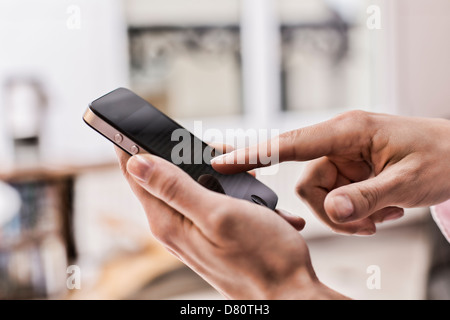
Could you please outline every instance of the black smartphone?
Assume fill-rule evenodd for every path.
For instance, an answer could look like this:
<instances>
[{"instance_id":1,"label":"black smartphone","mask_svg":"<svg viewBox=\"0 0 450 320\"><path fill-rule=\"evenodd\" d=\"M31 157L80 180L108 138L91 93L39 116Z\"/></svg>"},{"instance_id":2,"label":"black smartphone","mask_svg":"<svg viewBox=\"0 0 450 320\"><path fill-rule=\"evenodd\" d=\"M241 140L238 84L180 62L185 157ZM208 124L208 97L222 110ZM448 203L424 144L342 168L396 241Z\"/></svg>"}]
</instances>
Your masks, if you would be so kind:
<instances>
[{"instance_id":1,"label":"black smartphone","mask_svg":"<svg viewBox=\"0 0 450 320\"><path fill-rule=\"evenodd\" d=\"M83 118L87 124L129 154L133 155L145 152L155 155L175 164L187 173L195 180L208 189L228 195L232 197L243 199L265 206L271 209L275 209L278 199L275 192L248 173L241 173L229 175L220 174L212 168L210 161L213 157L219 155L218 151L203 142L145 100L126 88L119 88L90 103L88 108Z\"/></svg>"}]
</instances>

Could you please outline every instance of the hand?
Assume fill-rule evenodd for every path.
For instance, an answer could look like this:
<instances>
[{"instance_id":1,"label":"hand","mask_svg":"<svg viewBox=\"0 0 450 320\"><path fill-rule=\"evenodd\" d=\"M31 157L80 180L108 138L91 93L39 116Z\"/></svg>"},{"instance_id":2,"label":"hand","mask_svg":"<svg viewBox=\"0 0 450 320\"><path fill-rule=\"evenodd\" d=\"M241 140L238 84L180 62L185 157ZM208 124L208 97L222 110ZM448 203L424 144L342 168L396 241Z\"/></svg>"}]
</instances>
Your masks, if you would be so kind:
<instances>
[{"instance_id":1,"label":"hand","mask_svg":"<svg viewBox=\"0 0 450 320\"><path fill-rule=\"evenodd\" d=\"M375 223L400 218L403 214L403 208L427 206L442 202L450 198L450 121L441 119L429 119L394 116L357 111L353 111L338 116L328 121L309 127L285 133L267 143L279 145L279 162L313 160L308 166L297 186L297 193L305 200L320 219L337 232L365 235L373 234L376 230ZM254 146L244 150L238 150L226 156L213 159L213 167L218 171L224 173L233 173L261 167L261 164L249 164L249 159L259 158L258 150L266 150L267 146Z\"/></svg>"},{"instance_id":2,"label":"hand","mask_svg":"<svg viewBox=\"0 0 450 320\"><path fill-rule=\"evenodd\" d=\"M116 148L122 170L132 189L144 207L152 233L168 250L200 275L226 297L236 299L334 298L344 298L318 281L312 268L307 246L298 231L289 223L270 209L249 202L213 192L203 187L175 165L155 156L149 155L130 156ZM299 230L303 227L305 221L297 219L292 220Z\"/></svg>"}]
</instances>

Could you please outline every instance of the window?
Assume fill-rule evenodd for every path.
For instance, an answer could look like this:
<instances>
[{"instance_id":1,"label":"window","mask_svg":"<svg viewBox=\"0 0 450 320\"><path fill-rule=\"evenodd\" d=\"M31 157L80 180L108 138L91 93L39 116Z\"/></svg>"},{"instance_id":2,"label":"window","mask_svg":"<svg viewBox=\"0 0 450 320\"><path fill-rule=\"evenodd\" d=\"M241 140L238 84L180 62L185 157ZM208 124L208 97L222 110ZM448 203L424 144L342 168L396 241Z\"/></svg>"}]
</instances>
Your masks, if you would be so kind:
<instances>
[{"instance_id":1,"label":"window","mask_svg":"<svg viewBox=\"0 0 450 320\"><path fill-rule=\"evenodd\" d=\"M366 26L366 1L312 0L249 0L219 1L195 0L139 1L127 1L131 66L131 83L134 90L175 118L200 120L206 118L220 129L242 123L246 126L275 127L284 130L303 125L309 121L319 121L339 112L354 108L374 110L379 102L380 89L376 84L383 75L373 54L374 43L381 39L372 35Z\"/></svg>"},{"instance_id":2,"label":"window","mask_svg":"<svg viewBox=\"0 0 450 320\"><path fill-rule=\"evenodd\" d=\"M277 1L281 33L281 60L283 109L289 111L309 111L328 110L333 111L348 108L366 108L371 106L371 93L370 36L365 23L365 9L360 7L361 1L357 3L353 1L305 1L284 0Z\"/></svg>"},{"instance_id":3,"label":"window","mask_svg":"<svg viewBox=\"0 0 450 320\"><path fill-rule=\"evenodd\" d=\"M189 1L175 0L166 1L128 1L128 11L131 71L131 84L134 90L171 116L180 118L212 116L216 117L238 115L242 113L240 37L239 16L239 1L222 0L213 2L202 0Z\"/></svg>"}]
</instances>

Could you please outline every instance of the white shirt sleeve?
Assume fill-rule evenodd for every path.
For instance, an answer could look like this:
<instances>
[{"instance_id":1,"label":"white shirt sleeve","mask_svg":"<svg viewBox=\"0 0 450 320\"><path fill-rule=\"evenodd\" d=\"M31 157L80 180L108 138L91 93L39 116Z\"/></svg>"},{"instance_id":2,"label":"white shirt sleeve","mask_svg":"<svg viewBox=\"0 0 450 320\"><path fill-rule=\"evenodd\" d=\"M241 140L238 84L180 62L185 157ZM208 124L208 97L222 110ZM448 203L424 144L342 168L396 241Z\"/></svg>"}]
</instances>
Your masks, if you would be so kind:
<instances>
[{"instance_id":1,"label":"white shirt sleeve","mask_svg":"<svg viewBox=\"0 0 450 320\"><path fill-rule=\"evenodd\" d=\"M445 237L450 244L450 200L447 200L447 201L438 205L434 206L431 207L431 213L434 220Z\"/></svg>"}]
</instances>

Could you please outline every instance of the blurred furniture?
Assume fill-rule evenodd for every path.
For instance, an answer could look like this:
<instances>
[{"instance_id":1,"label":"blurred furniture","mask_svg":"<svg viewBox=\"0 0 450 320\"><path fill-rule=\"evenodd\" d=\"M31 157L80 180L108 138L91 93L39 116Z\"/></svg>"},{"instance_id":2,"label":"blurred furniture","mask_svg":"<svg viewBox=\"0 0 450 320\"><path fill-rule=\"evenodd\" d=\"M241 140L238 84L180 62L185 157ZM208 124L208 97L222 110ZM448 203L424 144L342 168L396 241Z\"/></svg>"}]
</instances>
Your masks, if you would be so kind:
<instances>
[{"instance_id":1,"label":"blurred furniture","mask_svg":"<svg viewBox=\"0 0 450 320\"><path fill-rule=\"evenodd\" d=\"M49 168L42 166L26 167L17 166L17 168L6 171L0 171L0 182L8 186L19 200L18 206L8 221L3 221L0 227L0 289L0 298L7 299L21 299L50 297L61 294L66 288L67 266L76 262L78 256L74 234L74 185L78 175L87 170L95 170L102 167L111 167L107 164L98 166L82 167ZM9 200L1 198L4 202Z\"/></svg>"},{"instance_id":2,"label":"blurred furniture","mask_svg":"<svg viewBox=\"0 0 450 320\"><path fill-rule=\"evenodd\" d=\"M84 194L75 192L77 180L86 175L90 176L100 172L118 172L117 163L83 167L48 168L40 167L19 169L0 173L0 181L15 191L20 199L20 205L14 215L0 227L0 299L68 298L73 299L124 299L134 294L156 278L181 266L180 262L171 255L146 232L140 233L134 224L115 219L113 215L104 214L96 223L102 228L108 229L108 240L113 242L120 234L135 244L128 249L116 247L112 254L96 262L95 268L98 278L90 279L87 275L89 268L81 262L77 246L82 240L76 238L75 232L77 205ZM67 280L70 275L67 271L67 267L72 264L80 266L82 290L70 290L67 286ZM82 232L84 228L89 229L89 225L81 225L77 235L82 237L90 235ZM94 199L98 199L98 194L93 192Z\"/></svg>"},{"instance_id":3,"label":"blurred furniture","mask_svg":"<svg viewBox=\"0 0 450 320\"><path fill-rule=\"evenodd\" d=\"M75 260L77 256L73 235L72 225L73 209L72 205L74 172L67 170L51 170L44 168L34 168L7 172L0 172L0 179L15 190L20 200L20 204L17 211L11 219L0 226L0 286L0 298L10 299L44 298L60 292L65 285L66 271L67 264Z\"/></svg>"},{"instance_id":4,"label":"blurred furniture","mask_svg":"<svg viewBox=\"0 0 450 320\"><path fill-rule=\"evenodd\" d=\"M15 75L6 80L3 90L5 94L4 100L6 109L7 121L6 126L13 144L14 162L17 167L17 164L24 165L32 165L40 160L40 145L41 135L46 124L48 101L48 94L45 89L41 79L37 76L23 76Z\"/></svg>"}]
</instances>

